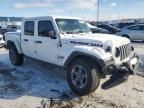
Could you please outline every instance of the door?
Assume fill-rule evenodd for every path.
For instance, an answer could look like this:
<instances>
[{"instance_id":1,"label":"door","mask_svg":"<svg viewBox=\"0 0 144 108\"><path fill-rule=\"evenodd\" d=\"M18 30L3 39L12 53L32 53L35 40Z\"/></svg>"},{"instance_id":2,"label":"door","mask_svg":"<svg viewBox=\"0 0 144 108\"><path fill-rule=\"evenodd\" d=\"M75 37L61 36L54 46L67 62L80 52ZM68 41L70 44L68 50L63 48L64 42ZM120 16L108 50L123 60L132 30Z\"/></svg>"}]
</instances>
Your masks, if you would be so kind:
<instances>
[{"instance_id":1,"label":"door","mask_svg":"<svg viewBox=\"0 0 144 108\"><path fill-rule=\"evenodd\" d=\"M35 21L25 21L24 24L24 26L21 38L21 45L24 55L29 56L33 58L35 58L35 30L34 32L35 26Z\"/></svg>"},{"instance_id":2,"label":"door","mask_svg":"<svg viewBox=\"0 0 144 108\"><path fill-rule=\"evenodd\" d=\"M54 63L58 64L58 41L59 43L58 38L54 39L51 38L48 34L49 31L54 31L54 27L52 21L50 20L38 20L37 23L37 30L38 30L36 39L35 43L36 41L36 53L37 59L41 59L41 60L54 64L56 64Z\"/></svg>"}]
</instances>

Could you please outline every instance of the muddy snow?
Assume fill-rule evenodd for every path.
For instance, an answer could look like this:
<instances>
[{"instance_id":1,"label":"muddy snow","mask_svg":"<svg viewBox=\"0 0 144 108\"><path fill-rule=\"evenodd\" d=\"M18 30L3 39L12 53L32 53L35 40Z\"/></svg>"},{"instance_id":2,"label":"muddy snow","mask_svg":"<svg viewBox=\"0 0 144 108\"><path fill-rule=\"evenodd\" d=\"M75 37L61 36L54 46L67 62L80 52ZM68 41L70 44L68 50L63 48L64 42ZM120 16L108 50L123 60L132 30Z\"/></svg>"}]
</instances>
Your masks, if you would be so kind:
<instances>
[{"instance_id":1,"label":"muddy snow","mask_svg":"<svg viewBox=\"0 0 144 108\"><path fill-rule=\"evenodd\" d=\"M34 60L27 58L26 57L25 62L22 66L18 67L15 67L11 64L8 56L8 52L6 49L2 48L0 50L0 108L43 108L44 105L48 107L57 108L112 108L144 108L144 79L143 74L144 70L144 66L142 63L142 65L137 71L137 75L133 76L130 76L128 80L125 82L119 85L105 90L101 89L101 85L108 80L109 80L109 76L108 75L106 79L102 79L101 82L100 87L93 93L87 96L81 97L79 97L73 94L68 85L66 79L66 72L63 70L55 66L35 60ZM136 49L136 51L142 59L143 62L144 60L144 45L141 43L134 43L134 45ZM139 75L141 76L136 76Z\"/></svg>"}]
</instances>

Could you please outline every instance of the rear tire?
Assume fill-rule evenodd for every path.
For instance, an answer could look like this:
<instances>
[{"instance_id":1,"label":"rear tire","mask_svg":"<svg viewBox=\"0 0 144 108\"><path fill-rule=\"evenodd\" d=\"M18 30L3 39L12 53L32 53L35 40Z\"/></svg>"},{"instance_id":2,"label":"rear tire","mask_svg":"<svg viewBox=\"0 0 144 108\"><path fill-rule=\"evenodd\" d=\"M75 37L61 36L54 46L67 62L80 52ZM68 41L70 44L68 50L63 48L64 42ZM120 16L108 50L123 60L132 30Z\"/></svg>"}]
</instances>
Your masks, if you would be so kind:
<instances>
[{"instance_id":1,"label":"rear tire","mask_svg":"<svg viewBox=\"0 0 144 108\"><path fill-rule=\"evenodd\" d=\"M82 59L77 59L73 61L70 65L69 69L67 73L67 80L70 87L74 93L81 96L86 95L94 91L98 88L100 81L99 69L95 66L94 66L90 63Z\"/></svg>"},{"instance_id":2,"label":"rear tire","mask_svg":"<svg viewBox=\"0 0 144 108\"><path fill-rule=\"evenodd\" d=\"M15 66L19 66L23 64L24 60L24 58L22 54L19 54L15 46L16 45L11 45L9 49L9 57L11 61L11 63Z\"/></svg>"}]
</instances>

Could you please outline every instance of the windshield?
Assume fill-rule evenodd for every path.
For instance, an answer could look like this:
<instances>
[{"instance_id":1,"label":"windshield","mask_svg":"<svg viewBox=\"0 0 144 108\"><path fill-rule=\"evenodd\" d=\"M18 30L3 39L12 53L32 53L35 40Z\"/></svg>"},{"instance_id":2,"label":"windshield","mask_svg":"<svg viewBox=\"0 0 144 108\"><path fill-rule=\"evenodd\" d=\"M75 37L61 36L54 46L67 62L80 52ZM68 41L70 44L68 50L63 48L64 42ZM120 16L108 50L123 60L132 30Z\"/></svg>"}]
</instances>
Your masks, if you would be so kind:
<instances>
[{"instance_id":1,"label":"windshield","mask_svg":"<svg viewBox=\"0 0 144 108\"><path fill-rule=\"evenodd\" d=\"M70 34L77 33L87 33L91 32L89 28L85 22L81 20L71 19L56 19L56 22L61 33L66 33Z\"/></svg>"}]
</instances>

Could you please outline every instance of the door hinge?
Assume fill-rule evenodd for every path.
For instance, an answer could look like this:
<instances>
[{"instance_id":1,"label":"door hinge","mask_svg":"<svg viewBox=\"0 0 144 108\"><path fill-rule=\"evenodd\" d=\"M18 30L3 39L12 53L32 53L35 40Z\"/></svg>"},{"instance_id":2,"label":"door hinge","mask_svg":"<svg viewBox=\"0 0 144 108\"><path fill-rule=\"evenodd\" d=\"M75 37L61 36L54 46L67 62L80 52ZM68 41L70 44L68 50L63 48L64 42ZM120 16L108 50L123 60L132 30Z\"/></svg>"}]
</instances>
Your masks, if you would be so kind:
<instances>
[{"instance_id":1,"label":"door hinge","mask_svg":"<svg viewBox=\"0 0 144 108\"><path fill-rule=\"evenodd\" d=\"M62 47L62 44L59 40L58 47Z\"/></svg>"}]
</instances>

